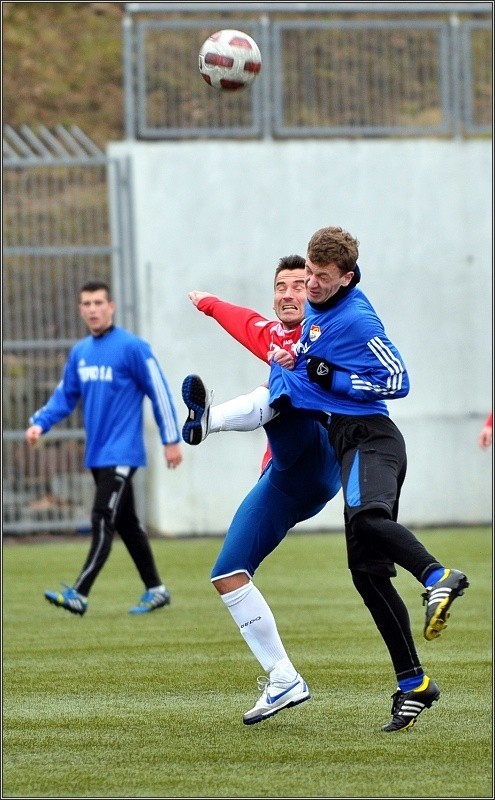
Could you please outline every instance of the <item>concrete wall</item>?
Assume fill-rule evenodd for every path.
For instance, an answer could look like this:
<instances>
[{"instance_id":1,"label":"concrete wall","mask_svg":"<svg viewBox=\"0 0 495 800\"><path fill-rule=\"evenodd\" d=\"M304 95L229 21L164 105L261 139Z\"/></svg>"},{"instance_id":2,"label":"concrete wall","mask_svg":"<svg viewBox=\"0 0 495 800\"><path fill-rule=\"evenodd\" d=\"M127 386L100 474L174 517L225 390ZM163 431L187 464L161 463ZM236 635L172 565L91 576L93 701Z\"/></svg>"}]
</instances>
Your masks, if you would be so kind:
<instances>
[{"instance_id":1,"label":"concrete wall","mask_svg":"<svg viewBox=\"0 0 495 800\"><path fill-rule=\"evenodd\" d=\"M409 398L389 403L390 412L403 431L408 448L409 469L402 497L401 520L410 525L458 524L491 521L491 453L482 453L475 438L492 401L492 149L490 141L408 141L166 142L154 143L118 142L109 146L109 156L131 160L140 335L151 342L171 384L182 426L186 414L180 392L183 376L196 371L214 390L219 403L264 381L268 369L192 306L186 295L192 288L208 291L271 316L273 271L281 255L304 254L309 237L316 229L331 224L342 225L360 240L361 285L383 319L388 335L400 350L408 367L412 386ZM263 432L213 434L199 447L184 445L185 463L175 473L166 471L153 419L148 416L149 467L146 473L148 526L163 533L224 533L240 500L256 480L265 442ZM341 494L316 518L301 527L310 530L342 527Z\"/></svg>"}]
</instances>

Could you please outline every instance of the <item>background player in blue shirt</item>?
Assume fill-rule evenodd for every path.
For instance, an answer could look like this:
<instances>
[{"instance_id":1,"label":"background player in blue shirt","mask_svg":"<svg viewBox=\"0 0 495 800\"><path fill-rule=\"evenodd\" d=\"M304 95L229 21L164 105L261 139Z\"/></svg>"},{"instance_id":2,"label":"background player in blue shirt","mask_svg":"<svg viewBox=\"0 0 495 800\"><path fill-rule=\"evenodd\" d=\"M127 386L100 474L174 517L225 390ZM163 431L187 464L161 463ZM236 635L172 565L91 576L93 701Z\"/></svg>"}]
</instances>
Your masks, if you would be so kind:
<instances>
[{"instance_id":1,"label":"background player in blue shirt","mask_svg":"<svg viewBox=\"0 0 495 800\"><path fill-rule=\"evenodd\" d=\"M109 556L115 531L119 533L144 583L145 591L136 606L130 609L130 613L145 613L170 603L170 595L159 575L147 535L136 514L132 479L138 467L147 466L143 432L143 401L146 395L151 400L168 467L174 469L183 461L176 411L166 379L148 343L128 331L113 324L115 304L110 298L110 289L104 281L94 280L84 284L80 291L79 311L91 334L80 341L70 350L61 381L45 406L34 413L25 434L28 444L33 445L54 425L69 415L81 400L86 435L85 466L91 469L96 487L91 517L92 540L89 552L77 580L62 592L46 591L45 596L49 602L80 615L86 613L91 587Z\"/></svg>"}]
</instances>

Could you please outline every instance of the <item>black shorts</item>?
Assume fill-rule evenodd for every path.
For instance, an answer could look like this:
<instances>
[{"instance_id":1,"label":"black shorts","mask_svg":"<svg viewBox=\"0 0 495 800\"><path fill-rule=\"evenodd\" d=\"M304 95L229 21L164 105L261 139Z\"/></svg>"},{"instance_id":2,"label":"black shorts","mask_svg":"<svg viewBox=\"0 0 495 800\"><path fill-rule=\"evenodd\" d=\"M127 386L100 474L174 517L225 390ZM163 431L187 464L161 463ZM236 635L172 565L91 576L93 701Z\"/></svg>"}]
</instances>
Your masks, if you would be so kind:
<instances>
[{"instance_id":1,"label":"black shorts","mask_svg":"<svg viewBox=\"0 0 495 800\"><path fill-rule=\"evenodd\" d=\"M346 523L350 521L359 513L371 509L383 509L390 519L397 520L400 493L407 469L407 458L404 440L400 431L390 418L383 415L355 416L332 414L328 428L330 441L333 446L341 468ZM358 540L347 523L346 531L349 568L395 576L396 572L392 561L369 543Z\"/></svg>"}]
</instances>

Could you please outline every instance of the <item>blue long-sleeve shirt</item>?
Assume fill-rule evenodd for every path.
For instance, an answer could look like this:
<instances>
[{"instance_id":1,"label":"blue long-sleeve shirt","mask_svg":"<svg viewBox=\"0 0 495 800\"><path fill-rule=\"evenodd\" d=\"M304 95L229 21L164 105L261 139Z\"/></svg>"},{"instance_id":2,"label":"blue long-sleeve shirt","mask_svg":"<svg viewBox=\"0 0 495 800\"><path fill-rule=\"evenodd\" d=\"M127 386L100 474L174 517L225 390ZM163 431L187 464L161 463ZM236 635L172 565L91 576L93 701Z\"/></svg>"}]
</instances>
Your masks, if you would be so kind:
<instances>
[{"instance_id":1,"label":"blue long-sleeve shirt","mask_svg":"<svg viewBox=\"0 0 495 800\"><path fill-rule=\"evenodd\" d=\"M89 336L79 341L70 351L61 381L45 406L34 413L30 422L41 426L43 433L71 413L81 399L86 436L85 465L90 468L116 465L143 466L147 464L143 430L143 403L145 395L150 398L162 443L169 444L180 442L176 411L166 379L148 343L126 330L115 326L101 336Z\"/></svg>"},{"instance_id":2,"label":"blue long-sleeve shirt","mask_svg":"<svg viewBox=\"0 0 495 800\"><path fill-rule=\"evenodd\" d=\"M270 402L273 406L280 397L287 396L296 408L351 415L388 414L385 400L405 397L409 391L409 379L401 355L386 335L383 325L368 299L360 289L354 286L332 305L323 309L308 303L294 371L287 370L272 361L270 373ZM335 368L330 391L309 380L306 369L307 357L320 357L331 363Z\"/></svg>"}]
</instances>

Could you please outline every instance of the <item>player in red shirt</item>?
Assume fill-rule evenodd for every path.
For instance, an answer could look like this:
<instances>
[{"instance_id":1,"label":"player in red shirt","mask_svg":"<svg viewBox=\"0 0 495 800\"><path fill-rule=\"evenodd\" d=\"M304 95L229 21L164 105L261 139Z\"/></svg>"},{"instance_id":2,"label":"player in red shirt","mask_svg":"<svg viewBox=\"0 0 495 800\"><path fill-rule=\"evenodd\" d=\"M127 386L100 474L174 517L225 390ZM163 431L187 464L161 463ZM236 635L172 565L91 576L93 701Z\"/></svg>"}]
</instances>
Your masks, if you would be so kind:
<instances>
[{"instance_id":1,"label":"player in red shirt","mask_svg":"<svg viewBox=\"0 0 495 800\"><path fill-rule=\"evenodd\" d=\"M188 418L181 431L187 444L199 444L210 432L222 430L252 430L265 424L273 450L273 458L239 506L231 522L210 576L212 582L255 658L271 678L264 678L261 699L243 717L244 725L254 724L311 698L308 686L293 665L280 638L272 611L253 582L253 576L264 559L278 547L288 532L299 523L317 515L341 488L340 470L324 424L307 415L288 409L279 415L270 408L268 387L260 386L253 392L218 406L211 406L211 393L198 375L188 375L182 383L182 395L188 410ZM298 343L305 306L305 258L291 256L280 261L275 274L274 308L280 322L270 321L256 312L220 301L217 297L201 292L191 292L189 297L200 310L212 316L229 333L263 361L273 360L294 368L294 347ZM263 705L268 686L275 687L277 701L271 696L267 708Z\"/></svg>"},{"instance_id":2,"label":"player in red shirt","mask_svg":"<svg viewBox=\"0 0 495 800\"><path fill-rule=\"evenodd\" d=\"M293 368L296 345L300 337L306 297L305 280L305 259L297 254L281 258L275 272L274 285L274 311L279 319L270 320L253 310L226 302L214 295L196 290L190 292L188 296L199 311L214 318L228 333L262 361L268 363L272 358L285 368ZM225 430L249 431L265 425L276 413L268 404L269 393L266 386L260 386L250 393L209 408L209 413L202 416L203 425L194 424L194 420L188 419L183 428L183 439L194 446L204 440L208 434ZM272 458L268 445L262 463L262 472ZM208 400L211 404L211 392Z\"/></svg>"}]
</instances>

